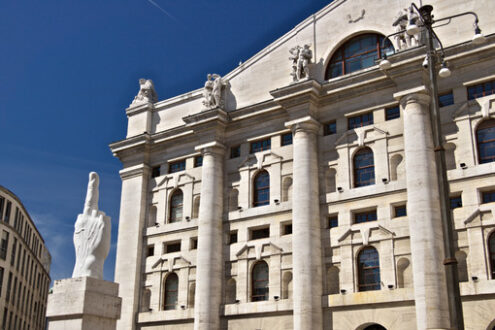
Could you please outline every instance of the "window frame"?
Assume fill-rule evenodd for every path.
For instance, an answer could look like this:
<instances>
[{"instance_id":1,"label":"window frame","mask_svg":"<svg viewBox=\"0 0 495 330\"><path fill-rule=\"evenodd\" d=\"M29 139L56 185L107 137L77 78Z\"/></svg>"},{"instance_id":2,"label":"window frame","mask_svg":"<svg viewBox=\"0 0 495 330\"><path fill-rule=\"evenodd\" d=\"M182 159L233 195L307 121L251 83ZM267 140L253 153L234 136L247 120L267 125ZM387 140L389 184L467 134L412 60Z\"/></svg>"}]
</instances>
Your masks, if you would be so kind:
<instances>
[{"instance_id":1,"label":"window frame","mask_svg":"<svg viewBox=\"0 0 495 330\"><path fill-rule=\"evenodd\" d=\"M292 132L288 132L281 135L281 146L285 146L292 145L293 143L293 136ZM286 138L289 136L290 136L290 139Z\"/></svg>"},{"instance_id":2,"label":"window frame","mask_svg":"<svg viewBox=\"0 0 495 330\"><path fill-rule=\"evenodd\" d=\"M348 130L349 130L361 127L372 125L374 124L374 116L373 111L369 112L368 112L348 117L347 118ZM359 119L359 126L354 123L351 122L357 119ZM365 122L365 117L369 117L366 120Z\"/></svg>"},{"instance_id":3,"label":"window frame","mask_svg":"<svg viewBox=\"0 0 495 330\"><path fill-rule=\"evenodd\" d=\"M488 244L488 255L489 259L490 271L491 279L495 281L495 231L491 231L493 232L488 236L487 246Z\"/></svg>"},{"instance_id":4,"label":"window frame","mask_svg":"<svg viewBox=\"0 0 495 330\"><path fill-rule=\"evenodd\" d=\"M324 136L333 135L337 133L337 124L336 120L335 120L328 122L324 124Z\"/></svg>"},{"instance_id":5,"label":"window frame","mask_svg":"<svg viewBox=\"0 0 495 330\"><path fill-rule=\"evenodd\" d=\"M376 184L375 172L374 159L374 154L372 149L368 147L364 147L356 151L354 155L352 160L353 168L353 178L354 188L357 188ZM365 155L366 153L371 156L372 163L359 166L357 166L359 161L358 157ZM368 170L372 168L372 174L369 179L365 181L358 178L362 175L367 174Z\"/></svg>"},{"instance_id":6,"label":"window frame","mask_svg":"<svg viewBox=\"0 0 495 330\"><path fill-rule=\"evenodd\" d=\"M361 210L360 210L353 212L353 223L356 224L369 222L378 221L377 214L377 208L371 208L373 209ZM367 216L365 220L359 220L356 218L363 215Z\"/></svg>"},{"instance_id":7,"label":"window frame","mask_svg":"<svg viewBox=\"0 0 495 330\"><path fill-rule=\"evenodd\" d=\"M176 189L172 194L170 198L169 212L169 216L168 223L174 223L179 222L183 220L184 195L181 189ZM174 198L179 195L180 192L181 200L180 204L174 205ZM178 211L180 208L180 217L177 217Z\"/></svg>"},{"instance_id":8,"label":"window frame","mask_svg":"<svg viewBox=\"0 0 495 330\"><path fill-rule=\"evenodd\" d=\"M266 151L267 150L271 150L271 137L266 138L250 142L250 153L252 154L258 152Z\"/></svg>"},{"instance_id":9,"label":"window frame","mask_svg":"<svg viewBox=\"0 0 495 330\"><path fill-rule=\"evenodd\" d=\"M168 163L168 173L170 174L180 172L185 170L186 166L186 160L184 159L180 159L182 160L179 160L171 162Z\"/></svg>"},{"instance_id":10,"label":"window frame","mask_svg":"<svg viewBox=\"0 0 495 330\"><path fill-rule=\"evenodd\" d=\"M178 275L174 272L171 272L165 279L164 288L163 309L164 310L176 310L177 308L179 292L179 279ZM176 290L171 290L168 286L168 285L172 285L168 282L172 280L172 279L176 281ZM170 304L167 304L167 300L173 293L172 298L176 297L175 298L175 300L173 304L169 303Z\"/></svg>"},{"instance_id":11,"label":"window frame","mask_svg":"<svg viewBox=\"0 0 495 330\"><path fill-rule=\"evenodd\" d=\"M440 108L442 107L446 107L454 104L454 98L453 91L451 90L446 92L445 92L438 95L438 103ZM444 97L449 96L447 99L447 102L442 102L442 98L446 98Z\"/></svg>"},{"instance_id":12,"label":"window frame","mask_svg":"<svg viewBox=\"0 0 495 330\"><path fill-rule=\"evenodd\" d=\"M255 263L251 271L251 302L264 301L269 301L269 267L267 263L263 260L262 260ZM256 268L262 266L266 268L266 278L259 279L255 278L255 274ZM260 283L266 283L262 287L258 287ZM258 294L257 290L261 291L265 291L265 292Z\"/></svg>"},{"instance_id":13,"label":"window frame","mask_svg":"<svg viewBox=\"0 0 495 330\"><path fill-rule=\"evenodd\" d=\"M495 94L495 79L491 79L493 80L489 80L468 86L466 87L467 97L468 101L477 99L483 97ZM474 93L474 91L479 88L481 88L481 93ZM491 84L491 90L487 90L487 84Z\"/></svg>"},{"instance_id":14,"label":"window frame","mask_svg":"<svg viewBox=\"0 0 495 330\"><path fill-rule=\"evenodd\" d=\"M486 141L480 141L479 136L479 132L483 130L487 130L491 129L495 130L495 119L489 119L481 122L476 129L475 134L476 142L476 146L478 155L477 156L478 164L484 164L488 163L495 162L495 152L491 155L482 157L481 150L482 145L492 145L495 151L495 139L490 139Z\"/></svg>"},{"instance_id":15,"label":"window frame","mask_svg":"<svg viewBox=\"0 0 495 330\"><path fill-rule=\"evenodd\" d=\"M385 108L385 120L388 121L400 118L400 107L401 106L397 105L396 106ZM396 111L394 110L398 111L396 113L391 111Z\"/></svg>"},{"instance_id":16,"label":"window frame","mask_svg":"<svg viewBox=\"0 0 495 330\"><path fill-rule=\"evenodd\" d=\"M362 249L359 252L356 259L357 261L358 288L358 292L381 290L381 276L379 255L378 251L375 247L371 246L367 246ZM361 266L361 258L366 251L374 251L376 258L370 261L376 261L376 265L365 266ZM376 282L367 282L366 277L369 277L369 274L374 272L376 269L378 274L377 279L379 280Z\"/></svg>"},{"instance_id":17,"label":"window frame","mask_svg":"<svg viewBox=\"0 0 495 330\"><path fill-rule=\"evenodd\" d=\"M252 202L253 207L265 206L270 204L270 176L267 170L262 170L255 175L253 179L253 204ZM267 185L261 186L257 186L263 183L263 181L258 181L262 175L267 177ZM268 197L265 199L260 199L264 194Z\"/></svg>"}]
</instances>

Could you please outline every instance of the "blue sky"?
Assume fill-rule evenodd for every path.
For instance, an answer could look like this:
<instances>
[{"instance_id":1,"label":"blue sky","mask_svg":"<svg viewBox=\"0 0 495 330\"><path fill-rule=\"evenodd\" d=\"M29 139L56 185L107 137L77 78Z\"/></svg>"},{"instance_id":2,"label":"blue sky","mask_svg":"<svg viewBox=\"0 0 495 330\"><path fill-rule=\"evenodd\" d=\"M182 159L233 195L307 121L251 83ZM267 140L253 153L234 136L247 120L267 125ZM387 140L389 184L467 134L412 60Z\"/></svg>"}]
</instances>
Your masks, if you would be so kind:
<instances>
[{"instance_id":1,"label":"blue sky","mask_svg":"<svg viewBox=\"0 0 495 330\"><path fill-rule=\"evenodd\" d=\"M0 7L0 183L20 197L45 240L52 255L52 280L71 277L75 257L72 241L73 227L77 214L82 212L89 171L100 173L100 208L112 217L112 248L105 264L105 279L113 281L120 200L120 162L112 156L107 144L124 138L127 125L125 110L139 89L138 79L142 77L153 79L160 100L196 89L203 85L207 73L215 72L224 75L289 30L304 19L328 4L330 0L131 0L57 0L2 0Z\"/></svg>"}]
</instances>

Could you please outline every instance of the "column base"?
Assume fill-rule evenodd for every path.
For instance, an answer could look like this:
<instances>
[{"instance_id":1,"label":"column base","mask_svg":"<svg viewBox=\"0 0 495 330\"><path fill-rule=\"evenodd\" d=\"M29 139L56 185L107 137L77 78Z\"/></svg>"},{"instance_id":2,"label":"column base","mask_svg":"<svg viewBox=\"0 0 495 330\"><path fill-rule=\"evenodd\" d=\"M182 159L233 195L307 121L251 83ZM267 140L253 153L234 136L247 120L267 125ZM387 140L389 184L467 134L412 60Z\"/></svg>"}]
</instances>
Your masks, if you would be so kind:
<instances>
[{"instance_id":1,"label":"column base","mask_svg":"<svg viewBox=\"0 0 495 330\"><path fill-rule=\"evenodd\" d=\"M89 277L79 277L66 279L55 281L53 291L48 297L47 312L46 314L47 318L48 330L70 329L93 330L112 330L116 328L116 321L120 318L121 306L121 298L117 296L119 284Z\"/></svg>"}]
</instances>

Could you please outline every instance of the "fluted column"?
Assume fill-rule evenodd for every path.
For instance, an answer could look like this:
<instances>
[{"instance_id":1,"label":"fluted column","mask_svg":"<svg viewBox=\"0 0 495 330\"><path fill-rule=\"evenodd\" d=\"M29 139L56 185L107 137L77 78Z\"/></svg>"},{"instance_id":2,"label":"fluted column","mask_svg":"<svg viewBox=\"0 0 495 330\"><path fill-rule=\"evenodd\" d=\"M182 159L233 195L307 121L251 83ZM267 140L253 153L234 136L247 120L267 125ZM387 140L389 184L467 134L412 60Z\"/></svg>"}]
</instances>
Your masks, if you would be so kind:
<instances>
[{"instance_id":1,"label":"fluted column","mask_svg":"<svg viewBox=\"0 0 495 330\"><path fill-rule=\"evenodd\" d=\"M407 210L409 222L416 315L417 321L417 329L448 329L450 325L446 276L443 262L445 254L444 249L443 236L435 158L429 112L429 105L430 97L424 93L424 88L420 88L396 94L395 97L399 99L404 110L404 138L405 160L407 183Z\"/></svg>"},{"instance_id":2,"label":"fluted column","mask_svg":"<svg viewBox=\"0 0 495 330\"><path fill-rule=\"evenodd\" d=\"M194 330L215 330L220 329L220 307L222 295L223 262L222 253L222 223L223 201L223 158L225 147L216 141L198 146L195 150L201 150L203 157L201 191L201 199L199 211L199 218L196 281Z\"/></svg>"},{"instance_id":3,"label":"fluted column","mask_svg":"<svg viewBox=\"0 0 495 330\"><path fill-rule=\"evenodd\" d=\"M322 294L322 267L320 229L319 202L318 164L317 149L317 134L320 124L309 116L288 122L286 126L291 127L293 132L293 182L294 186L292 211L293 215L292 223L293 227L292 241L293 261L293 317L295 330L322 329L322 308L321 304Z\"/></svg>"}]
</instances>

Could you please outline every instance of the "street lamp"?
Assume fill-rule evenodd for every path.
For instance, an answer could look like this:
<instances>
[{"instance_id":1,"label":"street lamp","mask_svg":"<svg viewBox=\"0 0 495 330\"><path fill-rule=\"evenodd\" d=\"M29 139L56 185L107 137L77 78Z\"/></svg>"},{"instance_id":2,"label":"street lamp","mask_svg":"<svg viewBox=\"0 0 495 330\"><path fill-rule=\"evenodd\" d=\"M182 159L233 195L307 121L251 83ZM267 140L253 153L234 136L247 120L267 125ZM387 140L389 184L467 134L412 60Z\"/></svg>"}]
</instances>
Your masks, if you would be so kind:
<instances>
[{"instance_id":1,"label":"street lamp","mask_svg":"<svg viewBox=\"0 0 495 330\"><path fill-rule=\"evenodd\" d=\"M382 50L385 41L388 37L406 32L410 35L414 35L424 30L426 38L426 56L422 66L428 69L429 75L431 98L430 115L437 173L439 189L441 216L444 236L445 259L443 263L446 268L450 312L452 317L451 321L457 329L464 329L462 305L460 295L457 262L455 257L453 221L449 203L449 189L446 169L445 150L443 146L443 139L439 109L438 95L437 74L442 78L449 77L451 72L444 60L444 54L443 45L433 29L433 24L440 22L447 21L444 25L449 24L453 18L466 15L471 15L475 16L473 44L482 44L485 40L478 25L479 21L477 14L473 12L466 12L435 20L431 14L433 7L429 5L418 7L412 2L410 9L409 22L406 29L387 36L382 43ZM390 61L384 55L379 64L380 69L385 70L391 67ZM434 45L433 40L437 41L440 47L439 55ZM441 67L437 73L437 63L440 59Z\"/></svg>"}]
</instances>

